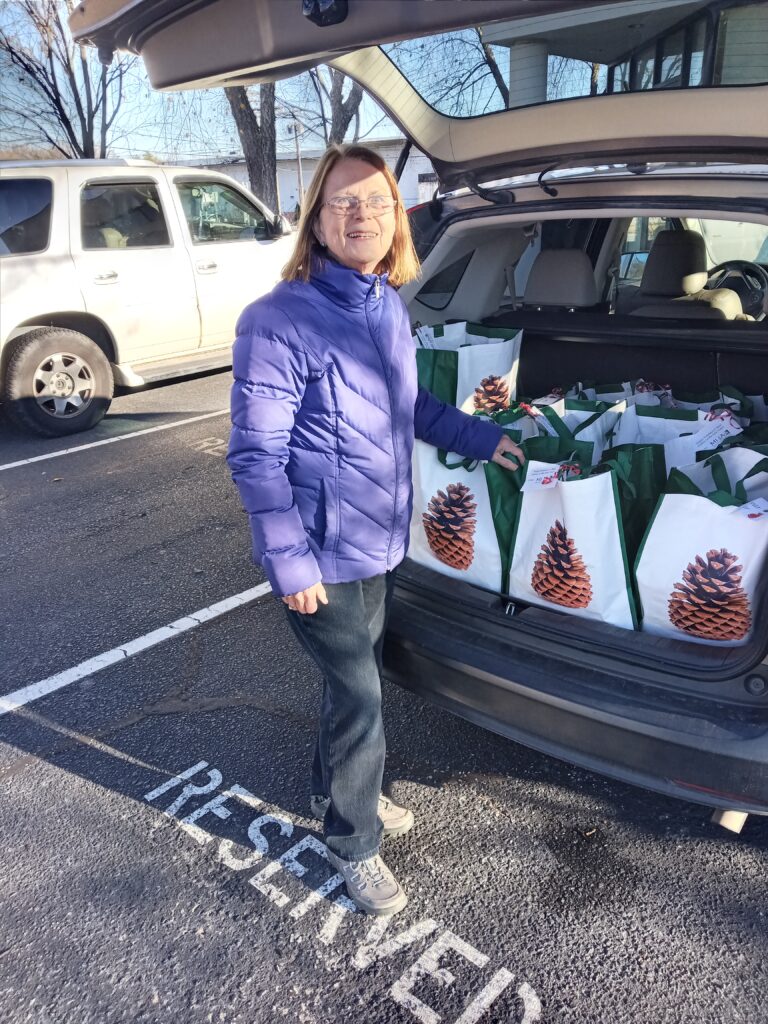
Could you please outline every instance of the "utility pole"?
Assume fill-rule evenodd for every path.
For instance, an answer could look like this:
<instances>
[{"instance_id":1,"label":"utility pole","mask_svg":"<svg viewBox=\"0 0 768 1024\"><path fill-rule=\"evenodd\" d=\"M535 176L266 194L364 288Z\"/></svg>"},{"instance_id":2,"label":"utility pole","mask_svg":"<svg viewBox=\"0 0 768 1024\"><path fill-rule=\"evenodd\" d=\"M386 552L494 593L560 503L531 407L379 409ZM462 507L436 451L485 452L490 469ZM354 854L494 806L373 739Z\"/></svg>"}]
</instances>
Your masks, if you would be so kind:
<instances>
[{"instance_id":1,"label":"utility pole","mask_svg":"<svg viewBox=\"0 0 768 1024\"><path fill-rule=\"evenodd\" d=\"M298 127L298 123L294 120L291 125L295 141L297 169L298 175L299 203L302 208L304 203L304 189L301 156L300 143Z\"/></svg>"}]
</instances>

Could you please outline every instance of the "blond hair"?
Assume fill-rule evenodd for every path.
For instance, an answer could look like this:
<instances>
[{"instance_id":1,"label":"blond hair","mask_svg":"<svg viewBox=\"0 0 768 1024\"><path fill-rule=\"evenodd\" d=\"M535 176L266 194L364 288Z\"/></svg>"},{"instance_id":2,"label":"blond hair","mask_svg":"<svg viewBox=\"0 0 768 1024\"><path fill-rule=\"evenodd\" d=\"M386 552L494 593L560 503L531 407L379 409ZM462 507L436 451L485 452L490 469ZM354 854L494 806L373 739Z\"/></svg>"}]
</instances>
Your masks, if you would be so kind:
<instances>
[{"instance_id":1,"label":"blond hair","mask_svg":"<svg viewBox=\"0 0 768 1024\"><path fill-rule=\"evenodd\" d=\"M322 207L325 183L331 171L342 159L354 159L364 161L383 174L387 180L392 196L396 200L395 213L395 232L389 251L375 269L376 274L388 273L388 283L398 286L417 278L420 273L420 263L413 244L409 221L395 177L381 156L373 150L356 144L330 145L321 158L304 198L293 255L282 270L282 279L309 281L312 253L318 244L314 231L314 225Z\"/></svg>"}]
</instances>

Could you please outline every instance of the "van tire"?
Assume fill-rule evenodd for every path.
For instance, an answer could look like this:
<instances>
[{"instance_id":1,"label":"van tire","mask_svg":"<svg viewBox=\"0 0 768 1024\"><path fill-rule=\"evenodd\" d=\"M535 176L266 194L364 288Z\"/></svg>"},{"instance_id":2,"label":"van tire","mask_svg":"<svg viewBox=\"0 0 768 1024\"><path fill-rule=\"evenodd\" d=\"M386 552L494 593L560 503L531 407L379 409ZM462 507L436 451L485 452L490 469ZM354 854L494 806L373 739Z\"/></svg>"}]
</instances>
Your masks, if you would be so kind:
<instances>
[{"instance_id":1,"label":"van tire","mask_svg":"<svg viewBox=\"0 0 768 1024\"><path fill-rule=\"evenodd\" d=\"M33 329L11 343L13 348L7 361L0 396L6 418L17 429L47 437L65 436L90 429L103 419L111 403L114 389L114 380L109 362L100 348L84 334L65 328L45 327Z\"/></svg>"}]
</instances>

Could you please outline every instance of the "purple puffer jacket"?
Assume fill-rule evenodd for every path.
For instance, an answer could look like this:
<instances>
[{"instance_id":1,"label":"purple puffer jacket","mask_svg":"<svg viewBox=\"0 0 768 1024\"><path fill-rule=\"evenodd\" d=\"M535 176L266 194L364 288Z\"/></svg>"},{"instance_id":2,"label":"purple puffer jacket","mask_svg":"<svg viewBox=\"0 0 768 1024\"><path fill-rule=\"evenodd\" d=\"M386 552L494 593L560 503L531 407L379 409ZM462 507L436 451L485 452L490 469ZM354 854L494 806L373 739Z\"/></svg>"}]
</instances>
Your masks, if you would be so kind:
<instances>
[{"instance_id":1,"label":"purple puffer jacket","mask_svg":"<svg viewBox=\"0 0 768 1024\"><path fill-rule=\"evenodd\" d=\"M233 356L232 431L227 459L251 523L255 560L262 565L276 595L294 594L318 582L336 583L366 578L396 567L407 552L412 506L411 461L414 437L472 458L490 459L500 439L502 429L446 405L417 385L415 350L405 305L384 276L364 275L328 259L317 259L310 282L281 282L272 292L249 305L239 318Z\"/></svg>"}]
</instances>

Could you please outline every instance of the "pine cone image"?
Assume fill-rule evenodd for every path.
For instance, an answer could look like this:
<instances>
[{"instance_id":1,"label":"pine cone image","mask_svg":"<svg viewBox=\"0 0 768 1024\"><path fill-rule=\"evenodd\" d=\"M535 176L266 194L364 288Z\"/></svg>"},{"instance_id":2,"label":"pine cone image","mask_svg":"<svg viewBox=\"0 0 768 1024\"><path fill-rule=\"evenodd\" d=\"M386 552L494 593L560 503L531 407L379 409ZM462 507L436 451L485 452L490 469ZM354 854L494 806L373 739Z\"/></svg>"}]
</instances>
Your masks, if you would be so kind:
<instances>
[{"instance_id":1,"label":"pine cone image","mask_svg":"<svg viewBox=\"0 0 768 1024\"><path fill-rule=\"evenodd\" d=\"M746 638L751 626L751 614L748 596L741 586L742 570L738 557L723 549L707 551L706 558L697 555L694 562L690 563L683 574L684 583L675 583L668 605L670 622L678 629L691 635L707 640L732 641Z\"/></svg>"},{"instance_id":2,"label":"pine cone image","mask_svg":"<svg viewBox=\"0 0 768 1024\"><path fill-rule=\"evenodd\" d=\"M510 403L508 384L503 378L495 375L491 375L484 378L475 390L474 397L474 409L487 413L491 413L508 408Z\"/></svg>"},{"instance_id":3,"label":"pine cone image","mask_svg":"<svg viewBox=\"0 0 768 1024\"><path fill-rule=\"evenodd\" d=\"M438 490L429 502L428 511L422 515L423 524L429 546L435 557L445 564L455 569L464 570L470 568L474 555L474 538L476 523L476 503L473 495L467 486L461 483L447 485L446 491Z\"/></svg>"},{"instance_id":4,"label":"pine cone image","mask_svg":"<svg viewBox=\"0 0 768 1024\"><path fill-rule=\"evenodd\" d=\"M591 581L585 565L566 529L557 519L548 532L547 539L535 561L531 581L532 588L544 599L552 603L571 608L587 608L592 598Z\"/></svg>"}]
</instances>

